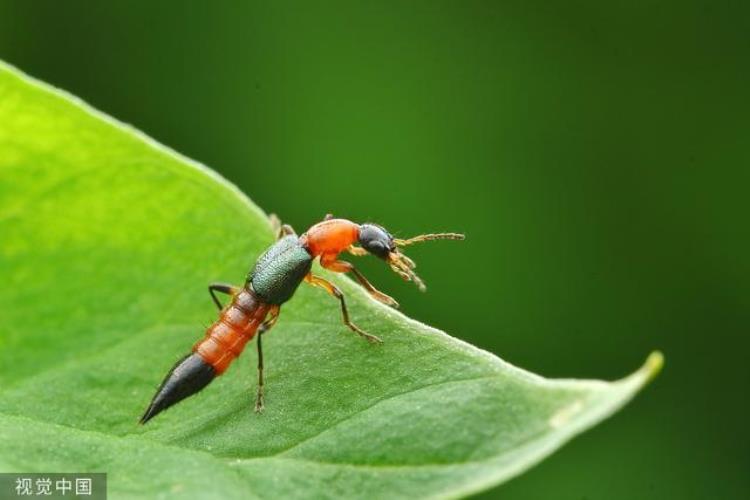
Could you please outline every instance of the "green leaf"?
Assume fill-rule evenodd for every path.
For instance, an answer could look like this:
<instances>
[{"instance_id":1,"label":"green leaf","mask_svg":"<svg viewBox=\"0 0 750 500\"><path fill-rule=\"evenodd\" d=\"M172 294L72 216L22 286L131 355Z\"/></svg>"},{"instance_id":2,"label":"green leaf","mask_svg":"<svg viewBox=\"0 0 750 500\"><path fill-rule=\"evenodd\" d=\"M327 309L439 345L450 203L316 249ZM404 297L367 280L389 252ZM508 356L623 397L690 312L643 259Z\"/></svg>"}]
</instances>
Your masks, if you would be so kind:
<instances>
[{"instance_id":1,"label":"green leaf","mask_svg":"<svg viewBox=\"0 0 750 500\"><path fill-rule=\"evenodd\" d=\"M337 302L320 291L303 286L283 310L278 326L266 337L267 377L266 411L260 416L251 411L256 379L254 347L206 389L143 426L136 424L157 386L176 359L187 352L217 315L205 288L212 280L241 283L251 263L274 240L267 217L234 187L214 173L93 110L72 97L25 77L10 67L0 66L0 383L0 468L4 471L105 471L113 497L172 495L176 497L457 497L498 484L532 466L577 434L606 418L628 401L661 367L662 357L654 353L640 370L617 382L544 379L372 301L358 286L342 276L330 276L348 294L353 320L384 339L383 345L370 345L342 326Z\"/></svg>"}]
</instances>

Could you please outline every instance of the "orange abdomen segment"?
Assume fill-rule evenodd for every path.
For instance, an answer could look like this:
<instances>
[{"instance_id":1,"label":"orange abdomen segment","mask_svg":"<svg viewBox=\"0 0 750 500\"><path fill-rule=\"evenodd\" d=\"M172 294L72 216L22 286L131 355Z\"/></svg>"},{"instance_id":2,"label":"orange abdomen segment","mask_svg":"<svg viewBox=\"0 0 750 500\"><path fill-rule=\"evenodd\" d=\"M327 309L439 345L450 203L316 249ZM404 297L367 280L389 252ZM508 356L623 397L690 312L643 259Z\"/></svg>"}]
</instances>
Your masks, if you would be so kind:
<instances>
[{"instance_id":1,"label":"orange abdomen segment","mask_svg":"<svg viewBox=\"0 0 750 500\"><path fill-rule=\"evenodd\" d=\"M359 225L346 219L329 219L314 225L301 237L301 242L308 250L313 257L325 254L337 254L343 251L351 245L357 242L359 238Z\"/></svg>"},{"instance_id":2,"label":"orange abdomen segment","mask_svg":"<svg viewBox=\"0 0 750 500\"><path fill-rule=\"evenodd\" d=\"M247 343L252 339L269 310L269 306L260 301L253 291L244 287L240 292L235 295L231 303L222 312L218 320L207 329L205 337L193 346L193 352L197 353L203 360L214 367L217 376L226 370L233 360L239 356Z\"/></svg>"}]
</instances>

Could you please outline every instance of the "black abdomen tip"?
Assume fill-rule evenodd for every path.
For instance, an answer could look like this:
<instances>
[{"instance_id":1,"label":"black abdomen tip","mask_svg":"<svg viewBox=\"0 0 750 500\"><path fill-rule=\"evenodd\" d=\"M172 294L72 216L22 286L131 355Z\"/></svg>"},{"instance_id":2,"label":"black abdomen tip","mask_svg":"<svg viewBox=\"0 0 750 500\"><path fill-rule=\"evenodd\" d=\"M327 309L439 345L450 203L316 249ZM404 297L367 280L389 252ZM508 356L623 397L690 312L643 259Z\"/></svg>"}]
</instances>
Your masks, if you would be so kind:
<instances>
[{"instance_id":1,"label":"black abdomen tip","mask_svg":"<svg viewBox=\"0 0 750 500\"><path fill-rule=\"evenodd\" d=\"M142 425L164 410L182 400L198 392L211 382L215 376L215 369L196 354L192 353L181 360L174 366L162 383L148 408L140 420Z\"/></svg>"}]
</instances>

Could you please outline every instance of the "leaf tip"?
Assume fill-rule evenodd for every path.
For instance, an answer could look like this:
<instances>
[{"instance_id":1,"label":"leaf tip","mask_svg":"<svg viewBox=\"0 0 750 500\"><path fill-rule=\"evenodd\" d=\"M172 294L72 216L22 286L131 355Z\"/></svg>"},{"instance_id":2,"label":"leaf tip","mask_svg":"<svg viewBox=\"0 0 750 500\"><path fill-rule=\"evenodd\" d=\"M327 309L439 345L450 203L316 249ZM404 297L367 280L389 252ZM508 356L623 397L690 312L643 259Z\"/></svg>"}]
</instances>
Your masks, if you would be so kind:
<instances>
[{"instance_id":1,"label":"leaf tip","mask_svg":"<svg viewBox=\"0 0 750 500\"><path fill-rule=\"evenodd\" d=\"M664 364L664 355L658 350L650 353L643 366L639 371L644 375L644 383L648 383L658 375L662 369Z\"/></svg>"}]
</instances>

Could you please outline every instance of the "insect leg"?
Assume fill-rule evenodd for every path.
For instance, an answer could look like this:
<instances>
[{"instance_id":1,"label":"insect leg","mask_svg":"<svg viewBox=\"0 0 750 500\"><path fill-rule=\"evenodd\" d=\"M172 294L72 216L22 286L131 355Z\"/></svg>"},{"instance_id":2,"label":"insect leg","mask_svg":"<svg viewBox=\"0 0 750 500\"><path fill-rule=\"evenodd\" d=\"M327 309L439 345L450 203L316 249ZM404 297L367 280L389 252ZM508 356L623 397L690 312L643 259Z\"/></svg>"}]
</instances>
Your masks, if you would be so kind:
<instances>
[{"instance_id":1,"label":"insect leg","mask_svg":"<svg viewBox=\"0 0 750 500\"><path fill-rule=\"evenodd\" d=\"M211 283L208 288L210 294L214 302L219 310L223 310L223 306L215 294L215 292L223 293L231 296L234 295L240 291L239 287L234 286L224 283Z\"/></svg>"},{"instance_id":2,"label":"insect leg","mask_svg":"<svg viewBox=\"0 0 750 500\"><path fill-rule=\"evenodd\" d=\"M257 339L258 365L258 385L255 406L255 412L259 413L263 411L264 405L264 381L263 368L264 370L262 347L262 335L273 327L277 320L279 315L280 308L276 306L269 311L270 317L259 327Z\"/></svg>"},{"instance_id":3,"label":"insect leg","mask_svg":"<svg viewBox=\"0 0 750 500\"><path fill-rule=\"evenodd\" d=\"M310 273L304 278L308 283L312 285L323 289L333 296L337 298L340 302L343 319L344 324L352 330L370 342L378 343L383 341L379 338L366 332L350 321L345 301L344 296L340 289L333 284L323 278L314 275Z\"/></svg>"},{"instance_id":4,"label":"insect leg","mask_svg":"<svg viewBox=\"0 0 750 500\"><path fill-rule=\"evenodd\" d=\"M362 273L355 268L353 264L345 261L336 260L335 256L329 257L325 255L320 258L321 266L332 271L343 273L349 272L353 273L358 282L364 287L373 298L387 305L394 307L400 306L397 301L391 297L376 289L365 277Z\"/></svg>"},{"instance_id":5,"label":"insect leg","mask_svg":"<svg viewBox=\"0 0 750 500\"><path fill-rule=\"evenodd\" d=\"M274 233L277 239L281 239L285 236L297 234L291 226L287 224L283 224L279 218L276 214L270 214L269 217L272 227Z\"/></svg>"},{"instance_id":6,"label":"insect leg","mask_svg":"<svg viewBox=\"0 0 750 500\"><path fill-rule=\"evenodd\" d=\"M363 248L358 246L352 245L346 249L346 251L355 256L365 256L369 253Z\"/></svg>"},{"instance_id":7,"label":"insect leg","mask_svg":"<svg viewBox=\"0 0 750 500\"><path fill-rule=\"evenodd\" d=\"M254 409L256 413L262 412L264 408L264 386L263 369L262 336L262 332L259 332L256 343L258 356L258 363L257 367L258 373L258 384L256 396L255 407Z\"/></svg>"},{"instance_id":8,"label":"insect leg","mask_svg":"<svg viewBox=\"0 0 750 500\"><path fill-rule=\"evenodd\" d=\"M280 313L280 306L273 306L269 311L270 317L263 322L258 329L259 334L265 333L273 327L277 321Z\"/></svg>"}]
</instances>

